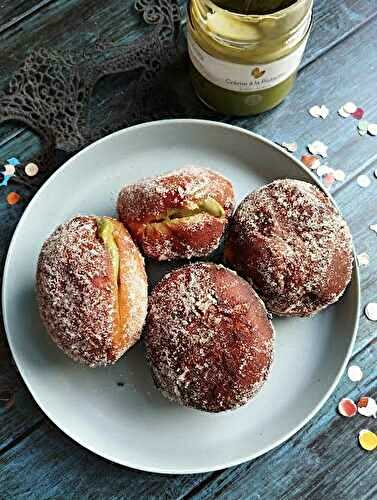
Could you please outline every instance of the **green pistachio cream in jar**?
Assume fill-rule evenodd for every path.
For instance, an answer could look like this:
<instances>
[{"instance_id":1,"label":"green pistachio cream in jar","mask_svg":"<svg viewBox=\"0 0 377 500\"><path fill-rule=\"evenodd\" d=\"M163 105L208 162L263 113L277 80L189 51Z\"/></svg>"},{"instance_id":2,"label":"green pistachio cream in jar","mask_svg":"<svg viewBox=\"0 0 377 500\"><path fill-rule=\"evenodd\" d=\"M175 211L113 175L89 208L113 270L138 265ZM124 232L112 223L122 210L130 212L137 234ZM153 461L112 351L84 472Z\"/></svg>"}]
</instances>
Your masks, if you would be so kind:
<instances>
[{"instance_id":1,"label":"green pistachio cream in jar","mask_svg":"<svg viewBox=\"0 0 377 500\"><path fill-rule=\"evenodd\" d=\"M191 64L191 74L194 87L199 98L209 107L224 114L243 116L261 113L273 108L283 101L293 86L296 74L304 52L311 26L313 0L189 0L188 9L188 47Z\"/></svg>"}]
</instances>

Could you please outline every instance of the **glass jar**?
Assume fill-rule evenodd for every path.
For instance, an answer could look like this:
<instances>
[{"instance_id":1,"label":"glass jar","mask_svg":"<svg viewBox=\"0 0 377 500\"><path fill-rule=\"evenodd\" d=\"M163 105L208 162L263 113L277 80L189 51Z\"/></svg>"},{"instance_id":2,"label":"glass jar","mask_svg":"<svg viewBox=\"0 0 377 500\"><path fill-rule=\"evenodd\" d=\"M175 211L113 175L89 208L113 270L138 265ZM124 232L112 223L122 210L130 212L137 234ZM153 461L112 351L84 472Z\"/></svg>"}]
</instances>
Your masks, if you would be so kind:
<instances>
[{"instance_id":1,"label":"glass jar","mask_svg":"<svg viewBox=\"0 0 377 500\"><path fill-rule=\"evenodd\" d=\"M257 114L273 108L282 102L293 86L296 74L304 52L311 26L313 0L189 0L188 9L188 27L187 36L193 86L199 98L209 107L224 114L243 116ZM274 6L280 9L274 12Z\"/></svg>"}]
</instances>

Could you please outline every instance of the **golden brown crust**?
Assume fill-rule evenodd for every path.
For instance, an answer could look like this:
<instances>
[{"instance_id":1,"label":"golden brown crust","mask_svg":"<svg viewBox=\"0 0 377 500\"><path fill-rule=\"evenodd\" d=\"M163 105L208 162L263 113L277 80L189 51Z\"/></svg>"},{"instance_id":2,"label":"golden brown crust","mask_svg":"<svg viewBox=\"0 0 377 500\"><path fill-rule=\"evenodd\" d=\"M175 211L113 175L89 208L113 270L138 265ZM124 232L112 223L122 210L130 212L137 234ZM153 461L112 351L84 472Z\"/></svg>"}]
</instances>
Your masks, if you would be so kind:
<instances>
[{"instance_id":1,"label":"golden brown crust","mask_svg":"<svg viewBox=\"0 0 377 500\"><path fill-rule=\"evenodd\" d=\"M131 233L134 239L142 249L144 254L156 260L170 260L180 258L190 258L196 256L206 256L216 249L220 241L229 218L233 210L234 198L233 188L230 182L219 174L210 170L198 167L187 167L161 176L146 179L132 185L125 186L119 194L118 203L118 212L120 220L124 223ZM215 200L224 210L223 216L218 217L197 209L199 203L208 198ZM183 210L193 211L191 215L167 220L162 216L170 212Z\"/></svg>"},{"instance_id":2,"label":"golden brown crust","mask_svg":"<svg viewBox=\"0 0 377 500\"><path fill-rule=\"evenodd\" d=\"M140 336L146 313L147 303L147 284L145 271L143 265L143 259L128 233L117 220L113 220L116 225L116 235L122 263L120 276L121 290L121 308L118 307L118 290L109 253L98 234L97 218L93 216L77 216L58 227L43 245L39 257L37 271L37 296L41 318L50 336L65 353L75 360L91 366L107 365L116 361Z\"/></svg>"}]
</instances>

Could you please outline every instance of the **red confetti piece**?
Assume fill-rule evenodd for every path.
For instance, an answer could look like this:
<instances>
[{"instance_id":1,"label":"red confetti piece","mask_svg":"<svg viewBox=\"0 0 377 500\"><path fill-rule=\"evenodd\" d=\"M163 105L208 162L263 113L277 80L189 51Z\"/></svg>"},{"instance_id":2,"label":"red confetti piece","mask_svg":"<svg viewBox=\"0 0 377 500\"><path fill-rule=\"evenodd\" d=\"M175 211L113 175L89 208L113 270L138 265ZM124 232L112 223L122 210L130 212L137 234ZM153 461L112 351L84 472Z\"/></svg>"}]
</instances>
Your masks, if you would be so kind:
<instances>
[{"instance_id":1,"label":"red confetti piece","mask_svg":"<svg viewBox=\"0 0 377 500\"><path fill-rule=\"evenodd\" d=\"M6 198L9 205L14 205L18 203L20 201L21 197L17 192L9 192Z\"/></svg>"},{"instance_id":2,"label":"red confetti piece","mask_svg":"<svg viewBox=\"0 0 377 500\"><path fill-rule=\"evenodd\" d=\"M326 186L330 186L334 183L335 179L334 175L332 174L327 174L323 177L323 181Z\"/></svg>"},{"instance_id":3,"label":"red confetti piece","mask_svg":"<svg viewBox=\"0 0 377 500\"><path fill-rule=\"evenodd\" d=\"M363 118L364 114L364 110L362 108L358 107L354 113L351 113L351 116L358 120L361 120Z\"/></svg>"},{"instance_id":4,"label":"red confetti piece","mask_svg":"<svg viewBox=\"0 0 377 500\"><path fill-rule=\"evenodd\" d=\"M338 406L338 410L341 415L345 417L353 417L357 412L357 407L353 400L352 400L348 398L344 398L339 402Z\"/></svg>"},{"instance_id":5,"label":"red confetti piece","mask_svg":"<svg viewBox=\"0 0 377 500\"><path fill-rule=\"evenodd\" d=\"M358 401L357 406L361 408L361 407L365 407L369 404L368 403L369 398L367 397L363 397Z\"/></svg>"}]
</instances>

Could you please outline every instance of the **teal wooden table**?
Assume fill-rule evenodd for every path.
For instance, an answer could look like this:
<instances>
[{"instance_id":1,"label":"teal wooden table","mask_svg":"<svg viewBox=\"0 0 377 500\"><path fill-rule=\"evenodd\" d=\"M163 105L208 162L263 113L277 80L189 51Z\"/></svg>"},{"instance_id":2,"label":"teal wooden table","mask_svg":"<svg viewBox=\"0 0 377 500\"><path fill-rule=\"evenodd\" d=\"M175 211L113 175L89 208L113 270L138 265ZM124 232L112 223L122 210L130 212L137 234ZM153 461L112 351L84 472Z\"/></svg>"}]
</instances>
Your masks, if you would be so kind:
<instances>
[{"instance_id":1,"label":"teal wooden table","mask_svg":"<svg viewBox=\"0 0 377 500\"><path fill-rule=\"evenodd\" d=\"M10 354L2 326L0 343L0 498L129 499L157 498L302 499L377 499L377 454L364 452L357 444L357 432L365 426L377 430L375 420L362 421L363 417L344 419L336 413L337 402L344 396L357 398L362 392L376 398L376 326L361 312L360 326L352 358L364 370L364 377L358 388L344 376L334 393L313 420L286 443L254 461L222 471L197 475L171 476L139 472L110 463L83 449L57 429L38 408L19 376ZM276 141L297 142L299 156L313 139L320 139L329 145L330 164L347 172L346 181L335 185L332 191L351 228L358 253L367 252L371 261L369 266L361 269L362 287L362 305L377 299L377 235L369 229L369 224L377 223L377 180L372 176L377 164L377 138L358 136L354 119L342 120L335 111L347 101L353 101L365 108L370 121L377 122L377 0L315 0L314 27L294 91L280 107L261 116L241 119L217 116L206 112L194 96L189 81L185 61L176 69L174 82L177 99L185 103L191 117L209 117L244 127ZM64 48L84 46L99 37L126 44L135 39L145 28L129 0L1 0L0 5L0 88L4 87L10 75L30 49L40 46ZM38 153L39 141L31 132L12 123L0 129L0 163L14 155L26 161ZM15 226L34 190L23 188L21 202L11 207L5 201L6 193L13 189L11 184L0 192L0 248L2 264ZM332 112L328 120L316 120L308 115L309 106L326 103ZM359 187L355 179L362 173L368 175L372 182L366 190ZM62 158L57 157L56 165L61 164Z\"/></svg>"}]
</instances>

